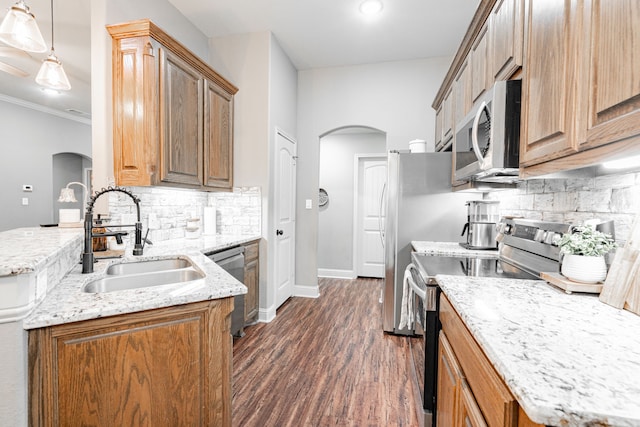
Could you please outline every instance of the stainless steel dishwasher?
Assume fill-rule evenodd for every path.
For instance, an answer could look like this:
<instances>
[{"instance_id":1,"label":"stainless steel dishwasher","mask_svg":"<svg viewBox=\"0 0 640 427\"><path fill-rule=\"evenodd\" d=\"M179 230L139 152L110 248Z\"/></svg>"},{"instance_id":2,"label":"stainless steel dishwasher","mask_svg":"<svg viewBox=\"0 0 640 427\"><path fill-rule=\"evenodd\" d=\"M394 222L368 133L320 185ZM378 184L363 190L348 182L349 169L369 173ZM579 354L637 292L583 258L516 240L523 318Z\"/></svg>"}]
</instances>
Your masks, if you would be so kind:
<instances>
[{"instance_id":1,"label":"stainless steel dishwasher","mask_svg":"<svg viewBox=\"0 0 640 427\"><path fill-rule=\"evenodd\" d=\"M239 281L244 284L244 248L242 245L222 250L208 253L206 255L219 266ZM244 336L244 295L236 295L234 298L234 309L232 313L231 326L231 332L234 337L240 337Z\"/></svg>"}]
</instances>

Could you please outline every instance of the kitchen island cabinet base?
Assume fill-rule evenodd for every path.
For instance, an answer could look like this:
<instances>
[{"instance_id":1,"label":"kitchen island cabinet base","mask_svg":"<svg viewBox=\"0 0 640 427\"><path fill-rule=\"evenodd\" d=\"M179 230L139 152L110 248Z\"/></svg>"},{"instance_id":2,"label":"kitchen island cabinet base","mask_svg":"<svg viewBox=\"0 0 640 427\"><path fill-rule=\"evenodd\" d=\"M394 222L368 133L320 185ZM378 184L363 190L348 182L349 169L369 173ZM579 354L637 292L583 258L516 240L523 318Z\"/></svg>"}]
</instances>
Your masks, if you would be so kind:
<instances>
[{"instance_id":1,"label":"kitchen island cabinet base","mask_svg":"<svg viewBox=\"0 0 640 427\"><path fill-rule=\"evenodd\" d=\"M230 315L233 309L233 297L219 299L29 330L29 425L36 426L78 425L112 426L117 425L150 425L231 426L232 338L230 332Z\"/></svg>"}]
</instances>

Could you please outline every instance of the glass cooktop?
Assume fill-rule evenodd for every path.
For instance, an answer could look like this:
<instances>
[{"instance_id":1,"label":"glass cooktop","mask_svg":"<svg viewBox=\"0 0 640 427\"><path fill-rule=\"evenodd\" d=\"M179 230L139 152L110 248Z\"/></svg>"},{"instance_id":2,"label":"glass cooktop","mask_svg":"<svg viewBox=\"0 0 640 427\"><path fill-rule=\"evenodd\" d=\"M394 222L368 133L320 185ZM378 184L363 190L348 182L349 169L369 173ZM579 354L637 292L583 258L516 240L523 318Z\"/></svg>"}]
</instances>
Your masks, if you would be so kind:
<instances>
[{"instance_id":1,"label":"glass cooktop","mask_svg":"<svg viewBox=\"0 0 640 427\"><path fill-rule=\"evenodd\" d=\"M458 275L476 277L502 278L519 279L539 280L539 277L495 257L485 257L449 256L434 255L421 253L413 253L412 258L414 263L427 283L429 278L432 278L437 274L452 275Z\"/></svg>"}]
</instances>

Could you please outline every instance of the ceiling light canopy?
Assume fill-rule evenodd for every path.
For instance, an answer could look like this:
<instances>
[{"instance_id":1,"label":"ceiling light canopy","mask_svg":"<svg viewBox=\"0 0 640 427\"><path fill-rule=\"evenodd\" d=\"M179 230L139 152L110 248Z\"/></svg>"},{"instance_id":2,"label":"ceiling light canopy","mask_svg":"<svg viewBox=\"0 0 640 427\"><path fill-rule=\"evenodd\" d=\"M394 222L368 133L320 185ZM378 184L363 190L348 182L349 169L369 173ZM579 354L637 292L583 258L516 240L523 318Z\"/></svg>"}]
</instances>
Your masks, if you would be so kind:
<instances>
[{"instance_id":1,"label":"ceiling light canopy","mask_svg":"<svg viewBox=\"0 0 640 427\"><path fill-rule=\"evenodd\" d=\"M47 48L34 16L30 11L29 7L25 4L24 0L19 0L9 11L0 25L0 40L13 47L30 52L45 52Z\"/></svg>"},{"instance_id":2,"label":"ceiling light canopy","mask_svg":"<svg viewBox=\"0 0 640 427\"><path fill-rule=\"evenodd\" d=\"M383 8L382 0L366 0L361 3L360 8L361 13L367 16L375 15L381 12Z\"/></svg>"}]
</instances>

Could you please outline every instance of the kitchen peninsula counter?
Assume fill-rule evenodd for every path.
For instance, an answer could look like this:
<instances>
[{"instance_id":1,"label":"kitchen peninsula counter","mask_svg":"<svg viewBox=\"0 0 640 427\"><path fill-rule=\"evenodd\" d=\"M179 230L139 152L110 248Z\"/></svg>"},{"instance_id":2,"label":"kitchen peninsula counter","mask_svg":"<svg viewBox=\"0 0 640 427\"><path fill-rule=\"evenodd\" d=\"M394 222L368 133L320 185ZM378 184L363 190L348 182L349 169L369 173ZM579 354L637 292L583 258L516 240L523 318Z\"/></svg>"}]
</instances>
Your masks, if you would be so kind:
<instances>
[{"instance_id":1,"label":"kitchen peninsula counter","mask_svg":"<svg viewBox=\"0 0 640 427\"><path fill-rule=\"evenodd\" d=\"M244 294L248 289L203 254L224 249L259 239L259 235L216 235L201 237L197 239L176 239L145 246L143 256L132 256L130 246L122 258L101 260L94 264L94 274L81 274L81 265L74 266L47 294L42 301L23 321L23 328L31 329L104 317L221 298ZM115 263L160 259L175 256L191 259L196 267L207 275L204 279L172 285L166 285L103 293L85 293L81 289L85 283L105 276L105 271L108 266ZM16 259L13 264L19 265L20 261Z\"/></svg>"},{"instance_id":2,"label":"kitchen peninsula counter","mask_svg":"<svg viewBox=\"0 0 640 427\"><path fill-rule=\"evenodd\" d=\"M531 420L537 423L558 426L584 426L591 425L640 426L640 317L630 312L613 308L599 301L596 295L570 294L541 281L483 278L437 275L436 280L496 370Z\"/></svg>"}]
</instances>

